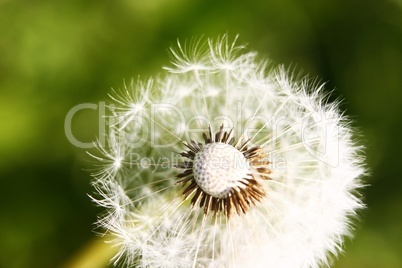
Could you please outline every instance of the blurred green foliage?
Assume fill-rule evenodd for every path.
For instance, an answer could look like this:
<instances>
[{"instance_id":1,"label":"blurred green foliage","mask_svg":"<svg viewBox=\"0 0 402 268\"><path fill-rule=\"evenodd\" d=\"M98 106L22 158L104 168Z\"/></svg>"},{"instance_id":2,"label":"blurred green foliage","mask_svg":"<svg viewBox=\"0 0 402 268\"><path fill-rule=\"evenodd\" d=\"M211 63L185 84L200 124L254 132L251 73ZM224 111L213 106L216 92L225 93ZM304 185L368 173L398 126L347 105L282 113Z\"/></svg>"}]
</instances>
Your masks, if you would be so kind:
<instances>
[{"instance_id":1,"label":"blurred green foliage","mask_svg":"<svg viewBox=\"0 0 402 268\"><path fill-rule=\"evenodd\" d=\"M167 48L179 39L183 40L196 36L215 37L222 33L240 34L240 42L247 42L250 48L268 56L276 63L283 63L322 79L330 90L336 87L333 97L345 100L342 105L364 136L363 142L367 147L367 162L372 174L366 179L368 186L363 192L367 208L362 214L353 242L346 241L346 252L335 263L334 267L402 267L402 196L401 161L402 141L402 2L398 0L343 0L339 1L309 0L237 1L187 0L57 1L13 1L1 0L0 5L0 210L0 267L58 267L67 262L95 237L92 231L98 210L89 200L87 193L91 192L89 173L90 163L85 151L70 144L65 135L63 126L66 113L78 103L97 103L104 100L111 87L123 87L123 80L160 73L162 65L168 64ZM97 115L95 110L78 113L73 121L73 133L80 141L91 142L97 134Z\"/></svg>"}]
</instances>

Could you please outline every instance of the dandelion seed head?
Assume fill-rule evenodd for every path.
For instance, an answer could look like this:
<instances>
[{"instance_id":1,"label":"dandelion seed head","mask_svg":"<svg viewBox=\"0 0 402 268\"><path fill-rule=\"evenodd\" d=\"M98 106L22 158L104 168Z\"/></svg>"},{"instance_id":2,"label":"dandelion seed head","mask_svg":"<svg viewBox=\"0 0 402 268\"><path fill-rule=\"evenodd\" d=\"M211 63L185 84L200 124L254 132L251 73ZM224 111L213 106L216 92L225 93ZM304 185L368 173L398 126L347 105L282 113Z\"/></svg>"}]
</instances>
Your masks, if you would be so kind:
<instances>
[{"instance_id":1,"label":"dandelion seed head","mask_svg":"<svg viewBox=\"0 0 402 268\"><path fill-rule=\"evenodd\" d=\"M314 81L291 74L281 66L274 68L267 60L261 60L257 53L247 51L245 46L225 35L216 40L210 39L204 42L200 39L182 43L171 49L172 61L160 76L143 81L139 80L126 85L123 91L111 93L108 140L107 144L98 144L99 154L92 154L98 162L99 170L93 173L96 194L92 197L98 205L104 207L105 212L99 216L98 225L115 236L112 242L121 249L112 261L132 267L318 267L328 265L343 248L343 239L351 234L351 228L359 210L364 207L357 193L362 186L360 178L365 172L362 147L357 144L350 120L339 111L338 104L329 102L323 86Z\"/></svg>"},{"instance_id":2,"label":"dandelion seed head","mask_svg":"<svg viewBox=\"0 0 402 268\"><path fill-rule=\"evenodd\" d=\"M245 183L249 173L248 164L246 159L241 152L232 146L224 143L217 142L215 143L208 144L200 151L195 155L193 170L195 181L206 193L214 197L222 199L227 197L234 188L239 187L243 187L243 183Z\"/></svg>"}]
</instances>

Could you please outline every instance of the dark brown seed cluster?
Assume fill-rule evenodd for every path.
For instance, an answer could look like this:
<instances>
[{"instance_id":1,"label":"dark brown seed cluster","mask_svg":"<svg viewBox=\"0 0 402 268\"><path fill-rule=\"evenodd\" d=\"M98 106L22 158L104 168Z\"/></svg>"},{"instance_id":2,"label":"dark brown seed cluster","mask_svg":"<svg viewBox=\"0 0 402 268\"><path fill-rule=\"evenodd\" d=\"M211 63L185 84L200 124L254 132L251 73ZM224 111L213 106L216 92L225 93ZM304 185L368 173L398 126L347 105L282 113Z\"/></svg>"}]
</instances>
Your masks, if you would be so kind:
<instances>
[{"instance_id":1,"label":"dark brown seed cluster","mask_svg":"<svg viewBox=\"0 0 402 268\"><path fill-rule=\"evenodd\" d=\"M270 162L266 160L267 155L261 147L257 146L249 147L250 140L246 141L238 147L236 147L234 137L231 137L232 130L228 132L223 131L223 124L217 133L213 136L210 126L208 133L203 133L204 144L196 142L192 140L188 143L183 143L189 150L181 153L181 156L189 159L176 167L180 168L185 170L176 176L180 179L177 183L186 186L182 194L186 200L191 197L191 205L196 206L199 202L199 207L204 209L204 215L212 211L216 215L222 211L228 218L234 213L240 214L248 211L251 206L261 201L266 194L262 186L257 180L270 180L269 174L272 172L267 168ZM200 188L195 180L193 172L193 163L196 154L207 144L216 142L226 143L233 146L240 151L249 162L250 170L250 177L246 179L248 183L243 183L245 187L237 187L232 189L226 198L217 198L206 193Z\"/></svg>"}]
</instances>

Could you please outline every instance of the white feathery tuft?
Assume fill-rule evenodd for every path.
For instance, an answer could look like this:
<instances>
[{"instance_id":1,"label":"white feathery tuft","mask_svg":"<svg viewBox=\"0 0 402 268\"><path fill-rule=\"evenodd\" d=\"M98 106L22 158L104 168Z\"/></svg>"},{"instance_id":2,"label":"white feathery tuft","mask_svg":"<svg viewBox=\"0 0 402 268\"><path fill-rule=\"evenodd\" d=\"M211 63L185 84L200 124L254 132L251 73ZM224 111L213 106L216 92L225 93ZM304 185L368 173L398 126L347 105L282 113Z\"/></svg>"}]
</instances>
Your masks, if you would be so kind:
<instances>
[{"instance_id":1,"label":"white feathery tuft","mask_svg":"<svg viewBox=\"0 0 402 268\"><path fill-rule=\"evenodd\" d=\"M173 57L171 66L163 69L167 72L158 78L130 83L122 92L115 91L111 96L114 103L110 105L108 144L98 146L100 153L95 158L99 163L99 171L93 174L96 193L93 198L98 205L105 208L105 213L99 216L98 224L115 237L113 241L121 249L112 261L121 262L130 267L314 267L327 266L342 249L344 237L351 235L351 226L358 210L364 207L357 192L362 186L359 178L365 173L361 146L357 145L349 119L341 114L336 103L328 103L323 86L309 82L306 78L297 81L282 67L270 68L266 61L258 61L256 52L247 52L244 45L237 45L237 37L232 41L225 35L216 40L194 40L188 45L179 43L171 52ZM233 145L246 156L244 147L261 149L266 158L263 164L266 172L270 171L268 180L260 168L251 168L247 178L237 180L230 195L251 185L250 177L254 178L264 193L264 197L244 201L250 208L227 216L225 209L205 212L213 205L203 204L201 199L191 200L197 193L183 194L187 185L180 184L178 176L186 164L192 160L192 156L182 156L187 152L197 152L205 147L203 132L208 137L209 127L213 138L222 125L221 133L229 133L234 138ZM207 181L203 188L214 189L214 183L220 183L218 174L245 174L244 169L215 172L205 168Z\"/></svg>"}]
</instances>

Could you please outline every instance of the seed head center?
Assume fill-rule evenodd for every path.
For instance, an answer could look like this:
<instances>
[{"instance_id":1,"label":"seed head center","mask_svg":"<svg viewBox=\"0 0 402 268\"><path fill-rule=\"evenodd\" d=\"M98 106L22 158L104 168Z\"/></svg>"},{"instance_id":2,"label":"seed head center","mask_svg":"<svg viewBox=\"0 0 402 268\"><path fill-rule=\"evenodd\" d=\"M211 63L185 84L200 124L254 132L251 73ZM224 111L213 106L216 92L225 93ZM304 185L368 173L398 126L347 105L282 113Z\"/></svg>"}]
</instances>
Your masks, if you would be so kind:
<instances>
[{"instance_id":1,"label":"seed head center","mask_svg":"<svg viewBox=\"0 0 402 268\"><path fill-rule=\"evenodd\" d=\"M214 197L223 199L231 195L232 189L245 188L248 183L247 178L250 178L249 162L241 152L231 145L220 142L208 143L195 155L193 169L194 178L199 187L205 192Z\"/></svg>"}]
</instances>

